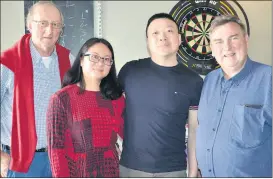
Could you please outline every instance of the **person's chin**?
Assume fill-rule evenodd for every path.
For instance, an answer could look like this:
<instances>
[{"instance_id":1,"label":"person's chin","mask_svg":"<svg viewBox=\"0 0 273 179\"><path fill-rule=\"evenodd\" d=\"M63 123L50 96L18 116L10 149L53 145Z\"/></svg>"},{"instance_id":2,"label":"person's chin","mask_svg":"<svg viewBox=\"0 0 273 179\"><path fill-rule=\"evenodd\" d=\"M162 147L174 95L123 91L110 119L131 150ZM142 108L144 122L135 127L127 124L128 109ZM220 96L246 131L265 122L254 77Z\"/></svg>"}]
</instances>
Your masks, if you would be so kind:
<instances>
[{"instance_id":1,"label":"person's chin","mask_svg":"<svg viewBox=\"0 0 273 179\"><path fill-rule=\"evenodd\" d=\"M163 56L167 56L171 54L171 52L167 50L161 50L157 52L158 55Z\"/></svg>"},{"instance_id":2,"label":"person's chin","mask_svg":"<svg viewBox=\"0 0 273 179\"><path fill-rule=\"evenodd\" d=\"M231 68L236 68L238 65L238 63L234 62L229 62L225 64L226 67Z\"/></svg>"},{"instance_id":3,"label":"person's chin","mask_svg":"<svg viewBox=\"0 0 273 179\"><path fill-rule=\"evenodd\" d=\"M45 43L44 41L43 46L46 48L50 48L56 44L52 42L47 42Z\"/></svg>"},{"instance_id":4,"label":"person's chin","mask_svg":"<svg viewBox=\"0 0 273 179\"><path fill-rule=\"evenodd\" d=\"M100 73L95 73L97 74L93 74L92 77L93 79L100 80L104 78L105 76L104 75Z\"/></svg>"},{"instance_id":5,"label":"person's chin","mask_svg":"<svg viewBox=\"0 0 273 179\"><path fill-rule=\"evenodd\" d=\"M43 43L46 44L51 45L56 43L58 41L51 39L45 39L47 38L43 39Z\"/></svg>"}]
</instances>

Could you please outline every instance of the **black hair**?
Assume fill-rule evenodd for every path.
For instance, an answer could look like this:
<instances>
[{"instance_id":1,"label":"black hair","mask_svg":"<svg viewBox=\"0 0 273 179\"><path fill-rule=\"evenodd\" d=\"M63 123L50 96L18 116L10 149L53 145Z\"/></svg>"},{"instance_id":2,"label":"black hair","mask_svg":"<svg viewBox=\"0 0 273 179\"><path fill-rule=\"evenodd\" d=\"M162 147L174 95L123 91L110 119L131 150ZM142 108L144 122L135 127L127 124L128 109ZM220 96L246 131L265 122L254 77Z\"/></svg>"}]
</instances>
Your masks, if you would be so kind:
<instances>
[{"instance_id":1,"label":"black hair","mask_svg":"<svg viewBox=\"0 0 273 179\"><path fill-rule=\"evenodd\" d=\"M148 32L148 28L151 23L152 22L157 19L161 19L164 18L168 19L172 21L176 24L178 30L179 32L179 27L177 23L171 15L166 13L157 13L150 17L147 23L146 30L146 37L148 37L147 32Z\"/></svg>"},{"instance_id":2,"label":"black hair","mask_svg":"<svg viewBox=\"0 0 273 179\"><path fill-rule=\"evenodd\" d=\"M112 47L110 43L106 40L102 38L91 38L85 42L78 53L72 66L67 72L64 77L62 84L62 88L63 88L68 85L79 83L80 85L80 92L78 93L84 93L85 89L85 85L81 64L81 60L83 56L88 50L89 48L98 43L101 43L107 46L111 52L112 56L113 63L111 67L108 75L101 80L100 87L100 91L104 99L109 99L113 100L119 98L122 94L122 90L120 86L117 81L116 69L115 67L114 52Z\"/></svg>"}]
</instances>

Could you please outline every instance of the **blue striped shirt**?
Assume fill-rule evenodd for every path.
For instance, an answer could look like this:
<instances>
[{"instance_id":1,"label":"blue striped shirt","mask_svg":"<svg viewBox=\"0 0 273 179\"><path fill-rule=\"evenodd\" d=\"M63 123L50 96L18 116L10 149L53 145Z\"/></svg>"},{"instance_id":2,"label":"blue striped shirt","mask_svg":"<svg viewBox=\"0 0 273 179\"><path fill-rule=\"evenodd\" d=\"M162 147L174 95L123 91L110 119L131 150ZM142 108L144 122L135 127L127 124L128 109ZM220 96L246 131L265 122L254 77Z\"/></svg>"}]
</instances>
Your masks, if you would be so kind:
<instances>
[{"instance_id":1,"label":"blue striped shirt","mask_svg":"<svg viewBox=\"0 0 273 179\"><path fill-rule=\"evenodd\" d=\"M224 78L222 69L215 70L207 75L205 79L198 110L198 120L199 124L197 128L196 145L196 153L198 164L203 177L272 177L272 67L270 66L255 62L248 59L243 69L235 76L228 80Z\"/></svg>"},{"instance_id":2,"label":"blue striped shirt","mask_svg":"<svg viewBox=\"0 0 273 179\"><path fill-rule=\"evenodd\" d=\"M46 127L46 113L48 106L50 96L61 88L60 74L59 71L58 57L56 51L56 47L50 57L51 61L48 69L44 64L41 56L34 46L30 39L30 47L32 59L33 66L34 86L34 101L35 119L37 138L37 144L36 149L47 147ZM11 146L11 138L12 116L13 93L14 81L14 73L5 66L1 64L1 144ZM69 56L71 65L74 62L74 58L71 52Z\"/></svg>"}]
</instances>

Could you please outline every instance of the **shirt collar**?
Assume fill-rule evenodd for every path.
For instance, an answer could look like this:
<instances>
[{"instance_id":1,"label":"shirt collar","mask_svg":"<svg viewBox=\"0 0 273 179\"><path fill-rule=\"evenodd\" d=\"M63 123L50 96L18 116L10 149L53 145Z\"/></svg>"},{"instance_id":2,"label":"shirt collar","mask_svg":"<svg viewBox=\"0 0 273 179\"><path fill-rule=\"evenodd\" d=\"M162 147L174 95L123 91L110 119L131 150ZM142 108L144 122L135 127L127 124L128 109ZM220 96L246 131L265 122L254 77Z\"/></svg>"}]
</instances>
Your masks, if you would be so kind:
<instances>
[{"instance_id":1,"label":"shirt collar","mask_svg":"<svg viewBox=\"0 0 273 179\"><path fill-rule=\"evenodd\" d=\"M40 54L37 50L32 41L32 38L30 38L30 49L33 60L34 65L35 64L38 63L42 61L42 56ZM50 57L54 59L56 59L57 56L56 47L55 47L53 52Z\"/></svg>"},{"instance_id":2,"label":"shirt collar","mask_svg":"<svg viewBox=\"0 0 273 179\"><path fill-rule=\"evenodd\" d=\"M243 79L251 72L253 61L249 59L249 58L248 56L246 62L244 66L240 72L230 79L228 79L232 81L238 86ZM222 69L220 71L220 78L223 80L221 81L225 80L224 75L224 73Z\"/></svg>"}]
</instances>

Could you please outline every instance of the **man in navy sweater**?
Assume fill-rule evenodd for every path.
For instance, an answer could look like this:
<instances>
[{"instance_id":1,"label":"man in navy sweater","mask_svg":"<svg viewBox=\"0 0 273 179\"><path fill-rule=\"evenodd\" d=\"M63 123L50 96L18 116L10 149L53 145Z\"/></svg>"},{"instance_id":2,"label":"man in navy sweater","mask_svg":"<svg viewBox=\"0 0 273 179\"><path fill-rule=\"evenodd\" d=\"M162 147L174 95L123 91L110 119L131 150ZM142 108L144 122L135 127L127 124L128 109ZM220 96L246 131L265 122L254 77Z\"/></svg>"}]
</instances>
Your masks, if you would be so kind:
<instances>
[{"instance_id":1,"label":"man in navy sweater","mask_svg":"<svg viewBox=\"0 0 273 179\"><path fill-rule=\"evenodd\" d=\"M187 164L185 150L185 128L186 120L197 117L197 110L203 81L201 77L177 61L177 52L181 43L181 38L177 24L170 14L160 13L152 16L148 21L146 31L147 44L150 57L148 58L131 61L125 64L122 68L119 74L119 81L126 95L126 109L124 115L124 134L123 149L120 162L120 177L187 177L186 172Z\"/></svg>"}]
</instances>

